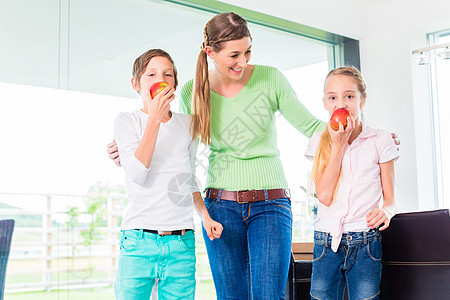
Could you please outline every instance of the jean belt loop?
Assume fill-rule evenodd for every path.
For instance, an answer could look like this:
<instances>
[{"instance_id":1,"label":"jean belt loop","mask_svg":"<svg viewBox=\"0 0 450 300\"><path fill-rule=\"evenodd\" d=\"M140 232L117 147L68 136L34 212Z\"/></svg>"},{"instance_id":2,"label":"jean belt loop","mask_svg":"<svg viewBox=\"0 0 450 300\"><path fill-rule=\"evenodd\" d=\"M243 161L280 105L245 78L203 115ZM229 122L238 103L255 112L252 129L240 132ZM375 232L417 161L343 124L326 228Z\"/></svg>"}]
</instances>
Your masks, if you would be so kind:
<instances>
[{"instance_id":1,"label":"jean belt loop","mask_svg":"<svg viewBox=\"0 0 450 300\"><path fill-rule=\"evenodd\" d=\"M364 240L364 245L368 244L367 243L367 236L368 232L366 231L363 232Z\"/></svg>"},{"instance_id":2,"label":"jean belt loop","mask_svg":"<svg viewBox=\"0 0 450 300\"><path fill-rule=\"evenodd\" d=\"M143 238L144 234L144 233L143 229L139 229L139 238Z\"/></svg>"},{"instance_id":3,"label":"jean belt loop","mask_svg":"<svg viewBox=\"0 0 450 300\"><path fill-rule=\"evenodd\" d=\"M328 240L330 233L327 232L325 236L325 247L328 247Z\"/></svg>"},{"instance_id":4,"label":"jean belt loop","mask_svg":"<svg viewBox=\"0 0 450 300\"><path fill-rule=\"evenodd\" d=\"M262 190L264 191L265 199L265 201L268 201L268 193L267 189Z\"/></svg>"},{"instance_id":5,"label":"jean belt loop","mask_svg":"<svg viewBox=\"0 0 450 300\"><path fill-rule=\"evenodd\" d=\"M223 189L219 189L217 200L217 202L220 202L222 193L223 191Z\"/></svg>"}]
</instances>

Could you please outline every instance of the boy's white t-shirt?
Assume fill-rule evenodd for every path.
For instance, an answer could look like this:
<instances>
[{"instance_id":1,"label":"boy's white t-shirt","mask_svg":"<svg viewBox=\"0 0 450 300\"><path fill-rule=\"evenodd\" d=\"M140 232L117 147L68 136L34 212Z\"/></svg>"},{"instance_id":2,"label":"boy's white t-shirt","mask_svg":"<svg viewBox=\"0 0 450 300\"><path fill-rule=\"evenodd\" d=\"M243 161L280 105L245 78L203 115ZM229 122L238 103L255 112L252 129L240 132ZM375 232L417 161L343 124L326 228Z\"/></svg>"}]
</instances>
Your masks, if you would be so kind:
<instances>
[{"instance_id":1,"label":"boy's white t-shirt","mask_svg":"<svg viewBox=\"0 0 450 300\"><path fill-rule=\"evenodd\" d=\"M195 178L195 158L197 146L197 141L192 139L190 133L190 116L185 114L173 113L171 119L165 123L161 123L151 164L148 169L136 158L134 154L143 135L147 123L148 115L140 110L131 112L122 112L116 117L114 125L114 137L117 144L122 166L125 172L126 187L130 202L126 209L121 226L122 230L133 229L145 229L169 231L194 228L193 217L193 198L192 193L199 191Z\"/></svg>"},{"instance_id":2,"label":"boy's white t-shirt","mask_svg":"<svg viewBox=\"0 0 450 300\"><path fill-rule=\"evenodd\" d=\"M318 214L314 225L316 230L330 233L332 237L332 248L335 252L338 248L343 232L357 232L370 230L367 226L366 216L369 212L378 207L382 198L381 174L379 164L384 163L399 157L397 148L390 134L384 131L368 127L363 124L363 130L355 140L351 144L346 146L342 163L341 174L338 192L330 205L326 206L319 202L318 207ZM306 157L313 159L320 141L322 132L316 132L310 140L305 155Z\"/></svg>"}]
</instances>

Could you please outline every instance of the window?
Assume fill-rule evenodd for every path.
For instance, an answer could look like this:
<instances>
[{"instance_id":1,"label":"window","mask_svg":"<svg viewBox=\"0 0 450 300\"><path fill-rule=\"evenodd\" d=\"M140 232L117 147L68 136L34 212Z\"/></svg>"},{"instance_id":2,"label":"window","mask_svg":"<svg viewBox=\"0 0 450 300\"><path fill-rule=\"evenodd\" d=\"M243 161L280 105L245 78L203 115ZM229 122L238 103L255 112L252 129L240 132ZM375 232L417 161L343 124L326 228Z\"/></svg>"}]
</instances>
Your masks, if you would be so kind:
<instances>
[{"instance_id":1,"label":"window","mask_svg":"<svg viewBox=\"0 0 450 300\"><path fill-rule=\"evenodd\" d=\"M450 151L450 142L446 128L450 128L450 85L447 83L450 82L450 59L444 59L442 56L443 51L448 51L448 47L432 50L430 54L431 58L430 71L432 96L434 140L435 170L436 186L437 192L436 207L441 208L450 208L450 187L446 183L450 182L450 158L448 154ZM431 47L437 45L450 44L450 29L428 34L428 40Z\"/></svg>"}]
</instances>

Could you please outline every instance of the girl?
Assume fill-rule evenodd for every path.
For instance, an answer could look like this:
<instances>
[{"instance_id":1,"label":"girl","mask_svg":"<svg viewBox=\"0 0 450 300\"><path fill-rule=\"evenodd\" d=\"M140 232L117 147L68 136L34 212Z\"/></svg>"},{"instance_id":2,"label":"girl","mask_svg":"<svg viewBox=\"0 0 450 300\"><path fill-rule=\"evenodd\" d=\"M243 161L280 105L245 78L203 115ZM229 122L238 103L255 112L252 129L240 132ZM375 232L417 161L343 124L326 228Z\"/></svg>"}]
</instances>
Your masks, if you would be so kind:
<instances>
[{"instance_id":1,"label":"girl","mask_svg":"<svg viewBox=\"0 0 450 300\"><path fill-rule=\"evenodd\" d=\"M196 143L189 134L190 116L171 112L170 103L174 98L174 91L177 85L177 72L172 59L168 53L159 49L151 49L137 58L133 67L132 87L139 93L143 101L143 109L128 113L121 113L116 117L114 133L125 174L127 191L130 201L123 219L120 243L119 268L115 289L117 299L149 299L155 280L158 279L158 295L160 300L169 299L194 299L195 291L195 242L192 210L193 204L202 219L204 228L210 239L220 238L222 226L210 218L195 182L195 161ZM150 86L159 81L164 81L169 85L152 99L150 95Z\"/></svg>"},{"instance_id":2,"label":"girl","mask_svg":"<svg viewBox=\"0 0 450 300\"><path fill-rule=\"evenodd\" d=\"M314 159L311 177L319 202L318 216L315 225L311 295L313 299L342 299L346 282L350 299L378 299L381 276L381 236L379 230L387 229L391 218L395 215L397 208L394 198L394 161L399 157L396 146L389 133L368 127L361 122L361 111L366 101L366 85L358 70L352 67L343 67L330 71L325 82L323 104L331 115L337 108L346 108L350 113L346 128L340 123L339 130L334 131L329 124L323 133L317 133L311 138L305 155Z\"/></svg>"}]
</instances>

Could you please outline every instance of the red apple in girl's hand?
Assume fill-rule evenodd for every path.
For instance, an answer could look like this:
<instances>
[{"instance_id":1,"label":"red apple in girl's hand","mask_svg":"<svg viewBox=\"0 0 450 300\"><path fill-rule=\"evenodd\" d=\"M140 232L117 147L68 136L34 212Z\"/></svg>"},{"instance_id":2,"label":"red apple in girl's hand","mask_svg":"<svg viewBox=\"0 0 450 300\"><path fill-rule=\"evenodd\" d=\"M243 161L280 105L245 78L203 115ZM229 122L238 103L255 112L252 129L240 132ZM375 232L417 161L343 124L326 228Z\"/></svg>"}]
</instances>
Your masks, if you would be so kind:
<instances>
[{"instance_id":1,"label":"red apple in girl's hand","mask_svg":"<svg viewBox=\"0 0 450 300\"><path fill-rule=\"evenodd\" d=\"M165 82L161 81L162 82L157 82L152 85L150 89L151 98L154 99L155 96L159 93L166 87L169 85Z\"/></svg>"},{"instance_id":2,"label":"red apple in girl's hand","mask_svg":"<svg viewBox=\"0 0 450 300\"><path fill-rule=\"evenodd\" d=\"M336 110L335 110L332 115L330 119L330 125L333 130L338 131L339 129L339 123L342 123L344 128L344 130L347 126L347 118L350 117L350 114L348 110L344 108L340 108Z\"/></svg>"}]
</instances>

